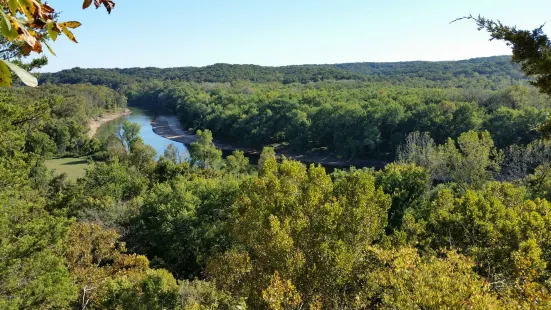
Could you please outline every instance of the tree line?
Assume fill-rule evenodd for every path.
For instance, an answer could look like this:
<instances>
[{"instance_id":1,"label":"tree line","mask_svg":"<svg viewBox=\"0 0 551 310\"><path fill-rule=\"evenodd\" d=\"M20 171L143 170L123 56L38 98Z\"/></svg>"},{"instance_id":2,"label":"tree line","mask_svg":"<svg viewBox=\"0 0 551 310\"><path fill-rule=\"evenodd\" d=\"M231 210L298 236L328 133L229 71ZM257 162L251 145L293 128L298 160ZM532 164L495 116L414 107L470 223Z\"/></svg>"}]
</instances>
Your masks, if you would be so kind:
<instances>
[{"instance_id":1,"label":"tree line","mask_svg":"<svg viewBox=\"0 0 551 310\"><path fill-rule=\"evenodd\" d=\"M285 84L315 82L337 80L355 80L373 82L382 82L405 85L415 85L423 87L455 87L464 88L473 87L494 89L528 80L518 65L511 63L511 56L497 56L467 60L444 62L408 62L386 63L350 63L330 65L304 65L273 67L268 67L253 65L216 64L204 67L158 68L89 69L75 68L54 73L45 73L40 75L40 83L68 84L91 83L95 85L104 85L115 89L124 91L127 87L147 81L155 80L160 81L172 81L206 83L222 83L240 81L249 81L257 83L266 83L275 82Z\"/></svg>"},{"instance_id":2,"label":"tree line","mask_svg":"<svg viewBox=\"0 0 551 310\"><path fill-rule=\"evenodd\" d=\"M505 148L514 145L525 145L542 136L538 128L546 119L551 107L549 99L534 88L526 85L514 85L495 91L476 89L410 87L348 81L344 82L324 82L302 85L260 84L248 82L223 83L165 83L160 86L143 87L139 92L129 93L129 101L163 113L174 113L178 115L184 127L192 132L201 129L210 129L215 137L239 145L260 149L264 146L271 145L296 152L332 153L344 159L373 159L394 160L399 145L403 144L408 134L415 132L428 132L437 143L443 143L450 137L456 139L462 132L488 130L498 147Z\"/></svg>"}]
</instances>

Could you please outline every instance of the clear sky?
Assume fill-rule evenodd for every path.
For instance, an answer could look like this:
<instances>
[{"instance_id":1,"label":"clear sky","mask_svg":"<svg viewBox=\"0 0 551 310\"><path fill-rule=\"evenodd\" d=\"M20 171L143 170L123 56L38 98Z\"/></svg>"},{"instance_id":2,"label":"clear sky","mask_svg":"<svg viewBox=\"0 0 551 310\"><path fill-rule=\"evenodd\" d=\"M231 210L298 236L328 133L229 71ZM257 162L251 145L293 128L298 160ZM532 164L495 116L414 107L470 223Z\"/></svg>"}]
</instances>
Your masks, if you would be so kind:
<instances>
[{"instance_id":1,"label":"clear sky","mask_svg":"<svg viewBox=\"0 0 551 310\"><path fill-rule=\"evenodd\" d=\"M261 0L115 0L117 6L110 16L104 9L82 11L80 7L82 1L50 0L49 4L62 12L61 20L79 20L84 26L73 31L80 43L75 44L62 37L52 45L58 57L50 56L50 63L43 71L51 72L79 66L83 68L203 66L218 63L277 65L425 60L454 60L488 56L510 54L510 49L502 42L488 42L488 33L478 32L473 21L449 22L457 17L470 14L478 14L531 30L551 20L551 1L543 0L524 1L516 0Z\"/></svg>"}]
</instances>

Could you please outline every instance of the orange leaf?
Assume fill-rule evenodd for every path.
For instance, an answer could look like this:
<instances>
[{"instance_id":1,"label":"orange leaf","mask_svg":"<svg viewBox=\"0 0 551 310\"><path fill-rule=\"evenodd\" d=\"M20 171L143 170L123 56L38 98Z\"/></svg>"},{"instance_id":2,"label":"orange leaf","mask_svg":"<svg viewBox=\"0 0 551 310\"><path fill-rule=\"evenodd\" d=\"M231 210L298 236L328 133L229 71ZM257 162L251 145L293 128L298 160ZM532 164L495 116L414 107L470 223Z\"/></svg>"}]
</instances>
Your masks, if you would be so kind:
<instances>
[{"instance_id":1,"label":"orange leaf","mask_svg":"<svg viewBox=\"0 0 551 310\"><path fill-rule=\"evenodd\" d=\"M30 55L30 54L32 51L31 47L29 45L25 44L21 47L21 49L22 53L26 56Z\"/></svg>"},{"instance_id":2,"label":"orange leaf","mask_svg":"<svg viewBox=\"0 0 551 310\"><path fill-rule=\"evenodd\" d=\"M89 7L92 3L92 0L85 0L83 4L83 9L85 9Z\"/></svg>"},{"instance_id":3,"label":"orange leaf","mask_svg":"<svg viewBox=\"0 0 551 310\"><path fill-rule=\"evenodd\" d=\"M55 11L52 7L47 4L42 4L42 10L46 13L54 13Z\"/></svg>"},{"instance_id":4,"label":"orange leaf","mask_svg":"<svg viewBox=\"0 0 551 310\"><path fill-rule=\"evenodd\" d=\"M31 35L25 30L20 36L21 39L25 41L25 43L29 46L34 50L33 46L34 47L37 41L35 37Z\"/></svg>"}]
</instances>

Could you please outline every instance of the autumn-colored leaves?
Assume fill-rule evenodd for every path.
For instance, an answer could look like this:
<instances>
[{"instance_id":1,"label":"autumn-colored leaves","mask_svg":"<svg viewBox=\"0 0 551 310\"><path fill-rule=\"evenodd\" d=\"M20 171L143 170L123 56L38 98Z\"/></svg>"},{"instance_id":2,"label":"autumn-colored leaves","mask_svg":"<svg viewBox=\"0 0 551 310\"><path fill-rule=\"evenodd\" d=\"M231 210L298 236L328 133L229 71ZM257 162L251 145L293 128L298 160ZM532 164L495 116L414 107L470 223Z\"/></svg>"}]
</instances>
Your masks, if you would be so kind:
<instances>
[{"instance_id":1,"label":"autumn-colored leaves","mask_svg":"<svg viewBox=\"0 0 551 310\"><path fill-rule=\"evenodd\" d=\"M81 22L73 21L59 23L55 20L56 16L55 9L39 0L9 0L2 13L1 34L10 41L16 41L24 43L21 48L24 55L29 55L31 52L42 53L42 43L55 55L46 42L46 33L40 30L46 29L50 40L55 41L59 34L63 33L72 41L77 42L76 38L70 30L81 26ZM97 9L102 5L106 7L109 14L115 5L112 0L95 0L94 3ZM92 0L85 0L83 6L84 10L92 4ZM25 19L18 18L23 15Z\"/></svg>"},{"instance_id":2,"label":"autumn-colored leaves","mask_svg":"<svg viewBox=\"0 0 551 310\"><path fill-rule=\"evenodd\" d=\"M112 9L114 9L115 5L115 4L113 1L109 0L93 0L95 1L89 0L85 0L83 4L83 9L85 9L87 8L94 2L95 7L98 8L102 5L106 8L109 14L111 13Z\"/></svg>"},{"instance_id":3,"label":"autumn-colored leaves","mask_svg":"<svg viewBox=\"0 0 551 310\"><path fill-rule=\"evenodd\" d=\"M0 0L0 33L8 42L19 49L24 56L29 56L31 52L42 53L44 44L54 56L55 54L46 41L50 40L55 41L60 34L63 34L72 41L78 43L75 37L71 30L80 27L81 23L76 21L60 22L56 21L57 15L53 8L40 0ZM4 58L0 64L0 86L10 86L12 81L7 67L13 70L9 63ZM111 0L85 0L83 4L83 9L88 8L93 2L96 8L98 8L103 5L110 14L116 4ZM21 70L14 71L27 85L36 86L35 80L28 72L25 80L20 74L22 69L18 68Z\"/></svg>"},{"instance_id":4,"label":"autumn-colored leaves","mask_svg":"<svg viewBox=\"0 0 551 310\"><path fill-rule=\"evenodd\" d=\"M46 4L42 4L34 0L9 0L2 13L1 28L1 34L9 41L22 42L20 49L24 55L28 55L33 51L38 53L42 53L42 48L41 41L44 41L43 34L39 31L44 28L49 22L53 22L54 16L54 9Z\"/></svg>"},{"instance_id":5,"label":"autumn-colored leaves","mask_svg":"<svg viewBox=\"0 0 551 310\"><path fill-rule=\"evenodd\" d=\"M56 14L54 8L45 3L41 3L41 0L7 0L0 1L3 5L3 10L0 11L1 15L0 32L8 41L22 42L21 50L24 55L29 55L31 52L42 53L42 43L53 53L46 41L48 39L55 41L59 34L64 34L72 41L77 42L76 38L70 30L82 25L76 21L63 22L59 23L56 20ZM103 5L110 14L116 3L110 0L85 0L83 4L84 9L88 8L92 3L98 8ZM47 32L42 31L46 28Z\"/></svg>"}]
</instances>

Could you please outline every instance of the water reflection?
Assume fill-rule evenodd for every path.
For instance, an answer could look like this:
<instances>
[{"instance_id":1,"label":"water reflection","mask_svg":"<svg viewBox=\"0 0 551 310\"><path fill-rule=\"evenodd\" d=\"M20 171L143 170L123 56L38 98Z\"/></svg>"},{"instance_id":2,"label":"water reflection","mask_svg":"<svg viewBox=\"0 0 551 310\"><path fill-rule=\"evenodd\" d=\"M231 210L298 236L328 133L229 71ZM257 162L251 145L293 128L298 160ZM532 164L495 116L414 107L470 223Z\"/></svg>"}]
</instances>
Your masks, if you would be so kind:
<instances>
[{"instance_id":1,"label":"water reflection","mask_svg":"<svg viewBox=\"0 0 551 310\"><path fill-rule=\"evenodd\" d=\"M178 150L180 155L185 156L189 156L189 153L185 145L181 143L169 140L154 133L150 122L154 119L154 114L149 111L133 107L129 107L132 112L130 115L121 117L103 124L98 130L96 136L101 139L108 136L108 135L116 133L121 130L122 125L126 120L134 123L138 123L141 127L140 135L145 143L151 146L156 150L158 157L164 153L164 151L169 144L173 144Z\"/></svg>"}]
</instances>

